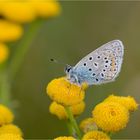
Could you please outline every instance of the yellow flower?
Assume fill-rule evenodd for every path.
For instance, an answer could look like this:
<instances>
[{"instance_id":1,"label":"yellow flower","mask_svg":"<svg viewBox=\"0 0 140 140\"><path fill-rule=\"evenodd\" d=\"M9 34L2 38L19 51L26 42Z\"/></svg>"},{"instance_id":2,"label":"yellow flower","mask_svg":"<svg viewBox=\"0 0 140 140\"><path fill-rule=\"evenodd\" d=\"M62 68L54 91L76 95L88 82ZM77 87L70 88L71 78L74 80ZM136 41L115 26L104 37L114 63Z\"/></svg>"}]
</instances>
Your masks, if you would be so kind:
<instances>
[{"instance_id":1,"label":"yellow flower","mask_svg":"<svg viewBox=\"0 0 140 140\"><path fill-rule=\"evenodd\" d=\"M72 106L71 105L71 110L74 116L80 115L84 110L85 108L85 103L86 102L82 101L81 102Z\"/></svg>"},{"instance_id":2,"label":"yellow flower","mask_svg":"<svg viewBox=\"0 0 140 140\"><path fill-rule=\"evenodd\" d=\"M130 96L125 97L119 96L110 95L109 97L104 100L106 102L107 101L111 102L109 101L114 102L115 102L119 103L123 105L130 111L135 111L138 107L138 105L134 98Z\"/></svg>"},{"instance_id":3,"label":"yellow flower","mask_svg":"<svg viewBox=\"0 0 140 140\"><path fill-rule=\"evenodd\" d=\"M0 127L0 135L8 133L10 134L10 133L22 136L23 135L21 129L20 131L20 127L19 129L16 125L12 124L6 124L8 125L4 125Z\"/></svg>"},{"instance_id":4,"label":"yellow flower","mask_svg":"<svg viewBox=\"0 0 140 140\"><path fill-rule=\"evenodd\" d=\"M90 131L97 130L98 128L96 124L95 123L94 118L87 118L83 120L80 124L80 129L85 133L89 132Z\"/></svg>"},{"instance_id":5,"label":"yellow flower","mask_svg":"<svg viewBox=\"0 0 140 140\"><path fill-rule=\"evenodd\" d=\"M50 112L55 115L60 119L67 119L68 117L66 112L64 106L61 105L55 102L52 102L49 108ZM71 110L74 116L80 115L83 111L85 107L85 103L83 101L78 104L71 106Z\"/></svg>"},{"instance_id":6,"label":"yellow flower","mask_svg":"<svg viewBox=\"0 0 140 140\"><path fill-rule=\"evenodd\" d=\"M7 124L12 122L14 118L14 116L10 110L8 108L1 104L0 107L0 125L2 125Z\"/></svg>"},{"instance_id":7,"label":"yellow flower","mask_svg":"<svg viewBox=\"0 0 140 140\"><path fill-rule=\"evenodd\" d=\"M62 137L58 137L53 140L77 140L73 137L69 136L60 136Z\"/></svg>"},{"instance_id":8,"label":"yellow flower","mask_svg":"<svg viewBox=\"0 0 140 140\"><path fill-rule=\"evenodd\" d=\"M4 20L1 19L0 22L0 41L2 42L13 41L17 40L22 36L23 32L23 30L21 26L17 24Z\"/></svg>"},{"instance_id":9,"label":"yellow flower","mask_svg":"<svg viewBox=\"0 0 140 140\"><path fill-rule=\"evenodd\" d=\"M65 77L60 78L56 79L55 79L50 82L47 87L47 93L52 100L56 101L56 102L65 106L72 106L72 105L80 103L84 98L85 97L85 93L83 88L78 86L74 84L72 84L68 81L67 81Z\"/></svg>"},{"instance_id":10,"label":"yellow flower","mask_svg":"<svg viewBox=\"0 0 140 140\"><path fill-rule=\"evenodd\" d=\"M7 60L7 59L9 55L9 51L8 47L4 44L0 43L0 64Z\"/></svg>"},{"instance_id":11,"label":"yellow flower","mask_svg":"<svg viewBox=\"0 0 140 140\"><path fill-rule=\"evenodd\" d=\"M2 4L1 9L1 14L8 19L16 22L23 23L32 22L36 17L36 15L34 7L33 8L32 4L29 3L25 1L20 2L22 1L20 0L11 0L10 2L6 2Z\"/></svg>"},{"instance_id":12,"label":"yellow flower","mask_svg":"<svg viewBox=\"0 0 140 140\"><path fill-rule=\"evenodd\" d=\"M110 140L109 136L105 133L101 131L89 131L91 132L87 132L83 137L82 140Z\"/></svg>"},{"instance_id":13,"label":"yellow flower","mask_svg":"<svg viewBox=\"0 0 140 140\"><path fill-rule=\"evenodd\" d=\"M30 0L28 1L32 2L32 4L34 7L37 15L44 18L48 17L46 18L51 17L58 16L60 14L61 10L60 4L55 0L51 0L47 1L49 0L37 1L35 2L34 0Z\"/></svg>"},{"instance_id":14,"label":"yellow flower","mask_svg":"<svg viewBox=\"0 0 140 140\"><path fill-rule=\"evenodd\" d=\"M5 133L0 135L0 140L23 140L23 139L20 135L9 133Z\"/></svg>"},{"instance_id":15,"label":"yellow flower","mask_svg":"<svg viewBox=\"0 0 140 140\"><path fill-rule=\"evenodd\" d=\"M98 127L105 131L109 132L113 132L118 131L124 128L128 122L129 118L129 113L127 109L122 105L118 103L112 102L104 102L102 103L101 103L97 105L96 106L92 112L94 119Z\"/></svg>"}]
</instances>

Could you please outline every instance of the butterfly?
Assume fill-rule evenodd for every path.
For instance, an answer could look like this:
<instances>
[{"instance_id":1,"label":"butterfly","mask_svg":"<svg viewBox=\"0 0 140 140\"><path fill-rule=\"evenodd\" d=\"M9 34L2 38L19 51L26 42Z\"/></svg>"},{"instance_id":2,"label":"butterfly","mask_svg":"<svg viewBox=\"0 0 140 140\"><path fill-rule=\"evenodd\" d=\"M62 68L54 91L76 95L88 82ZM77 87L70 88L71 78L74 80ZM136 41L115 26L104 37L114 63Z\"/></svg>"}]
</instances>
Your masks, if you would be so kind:
<instances>
[{"instance_id":1,"label":"butterfly","mask_svg":"<svg viewBox=\"0 0 140 140\"><path fill-rule=\"evenodd\" d=\"M75 66L66 65L65 70L67 80L68 80L73 84L82 85L82 83L86 83L89 85L97 85L114 81L117 76L118 76L121 69L122 61L123 63L124 48L123 43L119 40L113 40L103 45L92 52L90 53L79 61Z\"/></svg>"}]
</instances>

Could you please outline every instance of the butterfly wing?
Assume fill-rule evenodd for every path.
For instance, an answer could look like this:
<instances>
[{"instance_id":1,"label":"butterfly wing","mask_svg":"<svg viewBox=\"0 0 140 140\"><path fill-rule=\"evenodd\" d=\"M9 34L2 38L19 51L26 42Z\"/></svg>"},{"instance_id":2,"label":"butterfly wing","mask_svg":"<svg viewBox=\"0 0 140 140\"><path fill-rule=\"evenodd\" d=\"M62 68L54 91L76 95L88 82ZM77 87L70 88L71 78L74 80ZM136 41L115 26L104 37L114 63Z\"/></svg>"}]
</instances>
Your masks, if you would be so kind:
<instances>
[{"instance_id":1,"label":"butterfly wing","mask_svg":"<svg viewBox=\"0 0 140 140\"><path fill-rule=\"evenodd\" d=\"M80 82L86 82L90 85L96 85L100 84L114 81L115 79L118 75L120 71L123 59L124 49L122 42L119 40L113 40L103 45L97 49L86 56L77 63L74 67L74 71L79 79Z\"/></svg>"}]
</instances>

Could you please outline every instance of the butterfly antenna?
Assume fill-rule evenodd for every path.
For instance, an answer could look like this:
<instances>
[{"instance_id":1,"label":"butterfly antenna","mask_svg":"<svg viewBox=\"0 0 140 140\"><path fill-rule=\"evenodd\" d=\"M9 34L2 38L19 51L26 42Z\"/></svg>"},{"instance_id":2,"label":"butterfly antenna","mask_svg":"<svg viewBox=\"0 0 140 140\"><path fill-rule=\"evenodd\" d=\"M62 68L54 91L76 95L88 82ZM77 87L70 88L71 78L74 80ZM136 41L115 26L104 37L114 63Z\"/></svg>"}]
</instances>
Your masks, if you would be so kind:
<instances>
[{"instance_id":1,"label":"butterfly antenna","mask_svg":"<svg viewBox=\"0 0 140 140\"><path fill-rule=\"evenodd\" d=\"M65 65L66 67L67 64L63 62L61 62L55 59L51 58L50 61L58 64Z\"/></svg>"}]
</instances>

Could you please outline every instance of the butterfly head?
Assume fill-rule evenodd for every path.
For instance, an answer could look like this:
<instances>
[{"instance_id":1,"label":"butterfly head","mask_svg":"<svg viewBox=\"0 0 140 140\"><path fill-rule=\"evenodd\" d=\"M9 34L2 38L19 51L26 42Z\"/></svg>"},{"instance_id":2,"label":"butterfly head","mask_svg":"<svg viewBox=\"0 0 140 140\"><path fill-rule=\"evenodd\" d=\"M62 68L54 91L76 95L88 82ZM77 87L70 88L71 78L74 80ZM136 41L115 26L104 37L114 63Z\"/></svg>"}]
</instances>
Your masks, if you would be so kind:
<instances>
[{"instance_id":1,"label":"butterfly head","mask_svg":"<svg viewBox=\"0 0 140 140\"><path fill-rule=\"evenodd\" d=\"M68 79L71 83L76 84L80 85L79 84L79 82L77 81L79 81L76 73L75 72L74 67L70 66L71 65L66 65L65 70L65 72L67 76L67 81Z\"/></svg>"},{"instance_id":2,"label":"butterfly head","mask_svg":"<svg viewBox=\"0 0 140 140\"><path fill-rule=\"evenodd\" d=\"M68 65L66 65L65 70L64 70L67 75L69 75L72 69L72 66Z\"/></svg>"}]
</instances>

